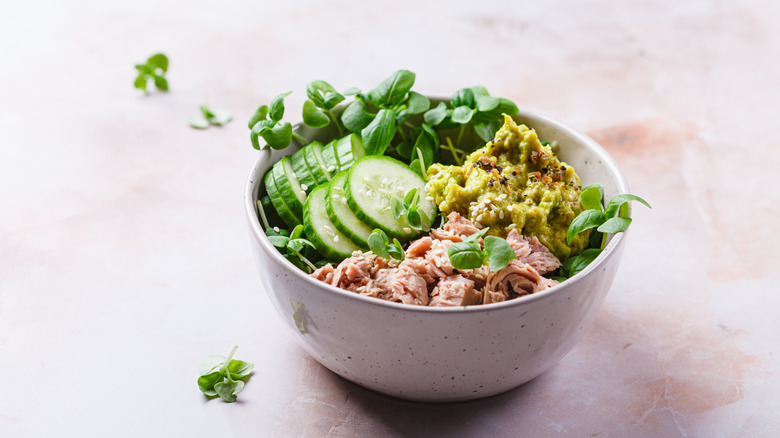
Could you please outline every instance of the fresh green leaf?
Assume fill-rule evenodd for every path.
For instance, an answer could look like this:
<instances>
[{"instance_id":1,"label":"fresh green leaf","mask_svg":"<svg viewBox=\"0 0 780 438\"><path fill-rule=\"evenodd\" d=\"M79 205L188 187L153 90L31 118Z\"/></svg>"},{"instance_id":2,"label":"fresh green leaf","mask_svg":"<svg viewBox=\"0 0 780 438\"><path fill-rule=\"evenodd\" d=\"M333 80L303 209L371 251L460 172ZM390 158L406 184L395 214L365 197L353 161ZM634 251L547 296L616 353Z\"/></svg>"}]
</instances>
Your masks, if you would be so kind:
<instances>
[{"instance_id":1,"label":"fresh green leaf","mask_svg":"<svg viewBox=\"0 0 780 438\"><path fill-rule=\"evenodd\" d=\"M410 114L418 114L423 113L430 108L430 100L426 97L420 94L410 90L408 100L408 110Z\"/></svg>"},{"instance_id":2,"label":"fresh green leaf","mask_svg":"<svg viewBox=\"0 0 780 438\"><path fill-rule=\"evenodd\" d=\"M339 93L334 90L326 93L324 97L324 107L326 110L330 110L345 99L345 97Z\"/></svg>"},{"instance_id":3,"label":"fresh green leaf","mask_svg":"<svg viewBox=\"0 0 780 438\"><path fill-rule=\"evenodd\" d=\"M166 55L162 54L163 53L158 53L148 58L147 62L146 64L151 67L155 69L160 68L164 74L166 71L167 73L169 61Z\"/></svg>"},{"instance_id":4,"label":"fresh green leaf","mask_svg":"<svg viewBox=\"0 0 780 438\"><path fill-rule=\"evenodd\" d=\"M407 208L412 206L416 207L419 203L418 188L413 188L406 193L404 197L403 202Z\"/></svg>"},{"instance_id":5,"label":"fresh green leaf","mask_svg":"<svg viewBox=\"0 0 780 438\"><path fill-rule=\"evenodd\" d=\"M287 244L290 240L290 237L278 235L272 236L269 235L268 238L272 245L278 248L286 248Z\"/></svg>"},{"instance_id":6,"label":"fresh green leaf","mask_svg":"<svg viewBox=\"0 0 780 438\"><path fill-rule=\"evenodd\" d=\"M632 218L618 217L613 217L608 219L601 225L596 229L600 232L608 234L613 234L625 231L632 222Z\"/></svg>"},{"instance_id":7,"label":"fresh green leaf","mask_svg":"<svg viewBox=\"0 0 780 438\"><path fill-rule=\"evenodd\" d=\"M221 366L223 365L226 360L226 356L214 354L206 356L200 363L199 362L198 371L201 376L206 375L215 371L218 371Z\"/></svg>"},{"instance_id":8,"label":"fresh green leaf","mask_svg":"<svg viewBox=\"0 0 780 438\"><path fill-rule=\"evenodd\" d=\"M161 76L154 76L154 80L155 86L158 90L164 91L168 91L168 83L165 77Z\"/></svg>"},{"instance_id":9,"label":"fresh green leaf","mask_svg":"<svg viewBox=\"0 0 780 438\"><path fill-rule=\"evenodd\" d=\"M448 114L447 106L444 102L440 102L435 108L429 110L424 113L424 121L432 126L436 126L442 123L446 118Z\"/></svg>"},{"instance_id":10,"label":"fresh green leaf","mask_svg":"<svg viewBox=\"0 0 780 438\"><path fill-rule=\"evenodd\" d=\"M463 105L455 108L452 113L451 120L455 123L462 124L466 124L470 122L474 114L474 110L467 106Z\"/></svg>"},{"instance_id":11,"label":"fresh green leaf","mask_svg":"<svg viewBox=\"0 0 780 438\"><path fill-rule=\"evenodd\" d=\"M491 96L487 89L483 86L477 85L478 86L474 86L470 87L470 89L474 95L475 99L481 97L487 97Z\"/></svg>"},{"instance_id":12,"label":"fresh green leaf","mask_svg":"<svg viewBox=\"0 0 780 438\"><path fill-rule=\"evenodd\" d=\"M368 99L380 108L390 108L401 102L412 87L415 81L415 74L407 70L398 70L389 77L384 80L367 94Z\"/></svg>"},{"instance_id":13,"label":"fresh green leaf","mask_svg":"<svg viewBox=\"0 0 780 438\"><path fill-rule=\"evenodd\" d=\"M489 228L484 228L479 231L467 237L464 241L475 242L477 242L479 238L483 237L489 230Z\"/></svg>"},{"instance_id":14,"label":"fresh green leaf","mask_svg":"<svg viewBox=\"0 0 780 438\"><path fill-rule=\"evenodd\" d=\"M602 202L603 193L601 187L593 185L583 188L583 189L580 195L580 201L582 205L586 210L591 209L599 211L603 211L604 209Z\"/></svg>"},{"instance_id":15,"label":"fresh green leaf","mask_svg":"<svg viewBox=\"0 0 780 438\"><path fill-rule=\"evenodd\" d=\"M303 105L303 120L305 124L311 127L318 128L325 127L330 123L330 119L324 111L320 107L319 109L313 100L306 100Z\"/></svg>"},{"instance_id":16,"label":"fresh green leaf","mask_svg":"<svg viewBox=\"0 0 780 438\"><path fill-rule=\"evenodd\" d=\"M476 104L474 94L471 88L465 88L458 90L452 95L451 100L452 108L456 108L460 106L465 106L472 109L476 107Z\"/></svg>"},{"instance_id":17,"label":"fresh green leaf","mask_svg":"<svg viewBox=\"0 0 780 438\"><path fill-rule=\"evenodd\" d=\"M494 236L488 236L484 238L484 249L487 255L488 265L492 271L498 271L506 267L510 260L516 259L516 255L513 249L505 239Z\"/></svg>"},{"instance_id":18,"label":"fresh green leaf","mask_svg":"<svg viewBox=\"0 0 780 438\"><path fill-rule=\"evenodd\" d=\"M500 102L499 98L494 97L490 96L478 96L475 98L476 102L476 106L479 112L489 112L493 110L499 106Z\"/></svg>"},{"instance_id":19,"label":"fresh green leaf","mask_svg":"<svg viewBox=\"0 0 780 438\"><path fill-rule=\"evenodd\" d=\"M478 242L465 240L463 241L452 244L448 250L448 256L453 267L460 270L469 269L475 269L480 267L483 265L484 259L483 254Z\"/></svg>"},{"instance_id":20,"label":"fresh green leaf","mask_svg":"<svg viewBox=\"0 0 780 438\"><path fill-rule=\"evenodd\" d=\"M201 116L194 116L189 119L189 124L192 128L199 129L204 129L209 128L210 124L208 120Z\"/></svg>"},{"instance_id":21,"label":"fresh green leaf","mask_svg":"<svg viewBox=\"0 0 780 438\"><path fill-rule=\"evenodd\" d=\"M505 98L499 98L499 105L493 110L499 115L506 114L511 116L517 114L519 110L516 104L510 100Z\"/></svg>"},{"instance_id":22,"label":"fresh green leaf","mask_svg":"<svg viewBox=\"0 0 780 438\"><path fill-rule=\"evenodd\" d=\"M410 228L419 231L422 229L422 225L420 213L417 210L407 211L406 218L407 222Z\"/></svg>"},{"instance_id":23,"label":"fresh green leaf","mask_svg":"<svg viewBox=\"0 0 780 438\"><path fill-rule=\"evenodd\" d=\"M342 94L345 96L349 96L356 95L361 93L361 91L359 88L353 87L348 87Z\"/></svg>"},{"instance_id":24,"label":"fresh green leaf","mask_svg":"<svg viewBox=\"0 0 780 438\"><path fill-rule=\"evenodd\" d=\"M630 201L636 201L641 203L649 208L652 208L648 202L641 198L641 197L629 194L619 194L612 198L607 205L605 212L606 217L611 218L616 216L621 206L626 203Z\"/></svg>"},{"instance_id":25,"label":"fresh green leaf","mask_svg":"<svg viewBox=\"0 0 780 438\"><path fill-rule=\"evenodd\" d=\"M374 229L372 233L368 237L368 244L371 251L378 256L389 260L390 256L387 250L387 246L389 242L388 238L384 232L378 229Z\"/></svg>"},{"instance_id":26,"label":"fresh green leaf","mask_svg":"<svg viewBox=\"0 0 780 438\"><path fill-rule=\"evenodd\" d=\"M361 131L361 135L364 143L365 155L382 155L391 142L396 132L395 115L393 110L385 109L381 109L368 126Z\"/></svg>"},{"instance_id":27,"label":"fresh green leaf","mask_svg":"<svg viewBox=\"0 0 780 438\"><path fill-rule=\"evenodd\" d=\"M482 121L474 124L474 128L476 133L484 142L487 142L494 138L496 133L500 128L500 124L495 121L488 122Z\"/></svg>"},{"instance_id":28,"label":"fresh green leaf","mask_svg":"<svg viewBox=\"0 0 780 438\"><path fill-rule=\"evenodd\" d=\"M218 370L208 374L202 375L198 377L197 382L200 389L206 396L213 397L217 395L216 391L214 389L214 385L223 379L223 374Z\"/></svg>"},{"instance_id":29,"label":"fresh green leaf","mask_svg":"<svg viewBox=\"0 0 780 438\"><path fill-rule=\"evenodd\" d=\"M393 258L399 261L403 261L405 258L405 253L403 249L402 245L398 239L394 237L393 244L387 246L389 255Z\"/></svg>"},{"instance_id":30,"label":"fresh green leaf","mask_svg":"<svg viewBox=\"0 0 780 438\"><path fill-rule=\"evenodd\" d=\"M400 219L403 214L405 214L405 208L403 202L394 196L390 198L390 203L391 209L393 216L396 220Z\"/></svg>"},{"instance_id":31,"label":"fresh green leaf","mask_svg":"<svg viewBox=\"0 0 780 438\"><path fill-rule=\"evenodd\" d=\"M234 403L237 399L237 394L242 391L244 386L244 382L240 380L234 380L236 381L219 382L214 385L214 390L224 401Z\"/></svg>"},{"instance_id":32,"label":"fresh green leaf","mask_svg":"<svg viewBox=\"0 0 780 438\"><path fill-rule=\"evenodd\" d=\"M251 129L259 122L265 120L267 116L270 108L266 105L260 105L255 111L250 118L248 124L249 129Z\"/></svg>"},{"instance_id":33,"label":"fresh green leaf","mask_svg":"<svg viewBox=\"0 0 780 438\"><path fill-rule=\"evenodd\" d=\"M147 75L142 72L137 76L134 82L134 87L141 90L146 91L147 87Z\"/></svg>"},{"instance_id":34,"label":"fresh green leaf","mask_svg":"<svg viewBox=\"0 0 780 438\"><path fill-rule=\"evenodd\" d=\"M592 262L600 254L602 250L599 248L590 248L585 250L577 256L573 257L569 269L569 277L573 276L580 272Z\"/></svg>"},{"instance_id":35,"label":"fresh green leaf","mask_svg":"<svg viewBox=\"0 0 780 438\"><path fill-rule=\"evenodd\" d=\"M241 392L245 386L245 382L238 379L244 379L249 377L254 367L254 363L232 359L237 347L236 345L227 357L216 355L208 355L199 365L199 375L197 382L200 389L206 396L211 397L219 396L227 402L235 402L237 394Z\"/></svg>"},{"instance_id":36,"label":"fresh green leaf","mask_svg":"<svg viewBox=\"0 0 780 438\"><path fill-rule=\"evenodd\" d=\"M217 126L221 126L227 123L232 119L232 115L227 111L223 109L214 109L212 111L213 117L208 121L213 125Z\"/></svg>"},{"instance_id":37,"label":"fresh green leaf","mask_svg":"<svg viewBox=\"0 0 780 438\"><path fill-rule=\"evenodd\" d=\"M262 135L264 139L271 148L276 149L283 149L290 145L292 138L292 127L291 123L287 122L285 124L273 126L270 130L266 130Z\"/></svg>"},{"instance_id":38,"label":"fresh green leaf","mask_svg":"<svg viewBox=\"0 0 780 438\"><path fill-rule=\"evenodd\" d=\"M271 120L275 122L279 122L283 117L285 109L284 102L285 97L292 93L291 91L289 92L280 94L275 97L272 101L269 107L269 115Z\"/></svg>"},{"instance_id":39,"label":"fresh green leaf","mask_svg":"<svg viewBox=\"0 0 780 438\"><path fill-rule=\"evenodd\" d=\"M584 210L573 219L566 233L567 244L570 244L576 235L589 229L598 227L606 221L606 218L603 212L596 210Z\"/></svg>"},{"instance_id":40,"label":"fresh green leaf","mask_svg":"<svg viewBox=\"0 0 780 438\"><path fill-rule=\"evenodd\" d=\"M369 125L374 118L374 116L366 111L366 107L364 101L361 99L357 99L349 104L341 115L341 121L347 129L353 132L360 132Z\"/></svg>"}]
</instances>

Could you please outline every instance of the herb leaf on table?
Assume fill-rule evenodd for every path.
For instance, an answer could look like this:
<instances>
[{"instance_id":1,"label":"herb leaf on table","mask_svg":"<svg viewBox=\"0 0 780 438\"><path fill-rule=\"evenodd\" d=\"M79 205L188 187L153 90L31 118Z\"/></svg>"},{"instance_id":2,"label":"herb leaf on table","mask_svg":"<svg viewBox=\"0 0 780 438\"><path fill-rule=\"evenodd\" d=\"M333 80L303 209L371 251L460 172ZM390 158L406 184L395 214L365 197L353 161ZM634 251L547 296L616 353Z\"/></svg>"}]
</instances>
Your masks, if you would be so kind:
<instances>
[{"instance_id":1,"label":"herb leaf on table","mask_svg":"<svg viewBox=\"0 0 780 438\"><path fill-rule=\"evenodd\" d=\"M218 396L227 402L236 402L238 393L242 391L245 385L245 379L249 377L254 367L254 363L233 359L233 355L239 346L234 346L227 358L220 355L210 355L203 359L199 366L199 378L197 379L200 390L208 397L212 398Z\"/></svg>"},{"instance_id":2,"label":"herb leaf on table","mask_svg":"<svg viewBox=\"0 0 780 438\"><path fill-rule=\"evenodd\" d=\"M134 82L134 88L144 91L144 94L148 94L148 80L152 80L156 89L160 91L168 91L168 83L165 74L167 73L169 62L168 57L160 52L149 57L144 64L136 64L135 67L138 73Z\"/></svg>"}]
</instances>

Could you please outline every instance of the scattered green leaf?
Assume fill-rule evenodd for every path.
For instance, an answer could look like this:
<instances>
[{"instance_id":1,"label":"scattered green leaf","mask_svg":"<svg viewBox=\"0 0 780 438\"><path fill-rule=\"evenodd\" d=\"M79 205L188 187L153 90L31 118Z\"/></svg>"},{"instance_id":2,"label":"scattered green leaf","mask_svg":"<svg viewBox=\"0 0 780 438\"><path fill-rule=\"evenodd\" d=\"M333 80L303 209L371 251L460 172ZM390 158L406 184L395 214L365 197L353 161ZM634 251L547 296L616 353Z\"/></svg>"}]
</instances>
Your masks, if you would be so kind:
<instances>
[{"instance_id":1,"label":"scattered green leaf","mask_svg":"<svg viewBox=\"0 0 780 438\"><path fill-rule=\"evenodd\" d=\"M227 358L219 355L210 355L203 359L199 366L199 372L198 385L201 391L208 397L214 397L218 396L227 402L235 402L238 394L243 390L245 383L245 379L249 377L254 367L254 363L238 360L234 360L233 356L238 347L236 345L231 351Z\"/></svg>"},{"instance_id":2,"label":"scattered green leaf","mask_svg":"<svg viewBox=\"0 0 780 438\"><path fill-rule=\"evenodd\" d=\"M161 53L157 53L148 58L145 64L136 64L135 67L138 73L134 81L134 87L148 94L148 81L152 80L157 90L162 91L168 91L168 83L165 74L167 73L169 62L167 56Z\"/></svg>"}]
</instances>

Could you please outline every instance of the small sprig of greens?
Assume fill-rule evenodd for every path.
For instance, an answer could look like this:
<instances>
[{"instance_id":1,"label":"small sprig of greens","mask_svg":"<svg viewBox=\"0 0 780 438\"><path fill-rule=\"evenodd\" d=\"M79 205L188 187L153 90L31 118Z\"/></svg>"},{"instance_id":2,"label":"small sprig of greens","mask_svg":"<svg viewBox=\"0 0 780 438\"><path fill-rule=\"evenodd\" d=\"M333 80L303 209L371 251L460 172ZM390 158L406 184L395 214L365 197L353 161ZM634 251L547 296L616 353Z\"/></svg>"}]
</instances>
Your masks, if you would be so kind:
<instances>
[{"instance_id":1,"label":"small sprig of greens","mask_svg":"<svg viewBox=\"0 0 780 438\"><path fill-rule=\"evenodd\" d=\"M304 102L302 112L303 120L306 125L316 128L320 128L328 126L332 121L337 129L339 137L343 136L344 132L342 127L332 110L336 105L345 99L344 95L338 93L336 89L326 82L321 80L316 80L311 82L307 86L307 93L308 99Z\"/></svg>"},{"instance_id":2,"label":"small sprig of greens","mask_svg":"<svg viewBox=\"0 0 780 438\"><path fill-rule=\"evenodd\" d=\"M405 253L402 245L396 237L391 244L388 237L381 229L374 229L368 238L368 244L371 251L378 256L389 260L392 258L402 262L405 258Z\"/></svg>"},{"instance_id":3,"label":"small sprig of greens","mask_svg":"<svg viewBox=\"0 0 780 438\"><path fill-rule=\"evenodd\" d=\"M217 126L221 126L227 123L232 119L232 115L227 110L221 109L210 109L207 103L199 107L201 114L190 118L189 120L189 124L192 128L199 129L205 129L212 125Z\"/></svg>"},{"instance_id":4,"label":"small sprig of greens","mask_svg":"<svg viewBox=\"0 0 780 438\"><path fill-rule=\"evenodd\" d=\"M583 188L580 197L581 205L585 208L572 221L567 231L566 240L570 244L576 235L587 230L595 228L595 232L591 233L590 243L592 247L575 256L569 258L563 262L560 271L564 279L570 277L581 271L596 258L605 247L607 235L619 233L625 231L633 220L627 217L629 201L636 201L652 209L649 203L640 197L630 194L619 194L610 199L605 209L603 205L604 190L600 184L593 184Z\"/></svg>"},{"instance_id":5,"label":"small sprig of greens","mask_svg":"<svg viewBox=\"0 0 780 438\"><path fill-rule=\"evenodd\" d=\"M417 231L429 231L422 229L422 220L425 213L420 211L419 212L420 200L420 192L418 188L414 188L405 194L403 201L394 196L390 198L390 205L393 216L397 221L404 216L409 226L409 227Z\"/></svg>"},{"instance_id":6,"label":"small sprig of greens","mask_svg":"<svg viewBox=\"0 0 780 438\"><path fill-rule=\"evenodd\" d=\"M305 139L293 131L291 122L281 122L285 112L284 98L293 92L290 92L279 94L271 101L270 105L262 105L258 107L250 118L248 124L250 131L250 137L252 144L255 149L260 150L259 137L263 138L268 146L274 149L283 149L290 145L293 136L304 144L308 143Z\"/></svg>"},{"instance_id":7,"label":"small sprig of greens","mask_svg":"<svg viewBox=\"0 0 780 438\"><path fill-rule=\"evenodd\" d=\"M135 67L139 72L134 82L134 87L141 90L148 95L148 80L152 80L157 90L162 91L168 91L168 83L165 75L168 69L169 62L167 56L161 53L157 53L148 58L145 64L136 64Z\"/></svg>"},{"instance_id":8,"label":"small sprig of greens","mask_svg":"<svg viewBox=\"0 0 780 438\"><path fill-rule=\"evenodd\" d=\"M506 240L495 236L488 236L483 238L484 246L484 250L480 245L478 239L488 231L487 227L459 242L455 243L449 248L448 253L449 258L452 265L455 269L475 269L487 264L492 271L498 271L504 268L511 260L516 259L516 254Z\"/></svg>"},{"instance_id":9,"label":"small sprig of greens","mask_svg":"<svg viewBox=\"0 0 780 438\"><path fill-rule=\"evenodd\" d=\"M210 355L203 359L199 366L199 372L200 376L197 380L199 388L207 397L212 398L218 396L227 402L236 402L238 393L242 391L245 385L245 381L250 375L254 367L254 363L233 359L233 356L238 347L236 344L233 348L227 358L221 355Z\"/></svg>"},{"instance_id":10,"label":"small sprig of greens","mask_svg":"<svg viewBox=\"0 0 780 438\"><path fill-rule=\"evenodd\" d=\"M288 234L287 230L267 228L266 233L271 243L283 253L283 256L292 262L301 269L309 273L317 269L317 266L301 253L306 246L316 249L315 245L310 241L301 237L303 233L303 226L299 224Z\"/></svg>"}]
</instances>

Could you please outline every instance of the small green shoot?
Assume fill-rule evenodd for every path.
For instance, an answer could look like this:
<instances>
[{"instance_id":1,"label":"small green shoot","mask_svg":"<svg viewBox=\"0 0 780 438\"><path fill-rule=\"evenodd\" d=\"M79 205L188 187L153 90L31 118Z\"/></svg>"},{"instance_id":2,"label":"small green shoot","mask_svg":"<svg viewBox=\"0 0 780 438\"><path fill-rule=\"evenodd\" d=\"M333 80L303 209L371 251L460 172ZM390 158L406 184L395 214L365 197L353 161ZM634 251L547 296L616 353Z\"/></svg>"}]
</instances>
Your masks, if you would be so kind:
<instances>
[{"instance_id":1,"label":"small green shoot","mask_svg":"<svg viewBox=\"0 0 780 438\"><path fill-rule=\"evenodd\" d=\"M480 245L478 239L483 236L488 231L487 227L459 242L455 243L448 249L448 255L452 264L455 269L475 269L487 264L492 271L498 271L504 268L511 260L516 259L516 254L506 240L495 236L490 236L484 237L484 250Z\"/></svg>"},{"instance_id":2,"label":"small green shoot","mask_svg":"<svg viewBox=\"0 0 780 438\"><path fill-rule=\"evenodd\" d=\"M405 253L401 243L396 237L391 244L388 237L381 229L374 229L368 238L368 244L371 251L378 256L389 260L392 258L399 261L403 261L405 258Z\"/></svg>"},{"instance_id":3,"label":"small green shoot","mask_svg":"<svg viewBox=\"0 0 780 438\"><path fill-rule=\"evenodd\" d=\"M218 396L224 400L231 403L237 401L237 396L243 389L245 385L245 381L250 375L254 367L254 363L233 359L233 355L239 346L235 346L231 351L227 358L220 355L210 355L203 359L199 366L199 378L197 379L200 390L209 398L213 398Z\"/></svg>"},{"instance_id":4,"label":"small green shoot","mask_svg":"<svg viewBox=\"0 0 780 438\"><path fill-rule=\"evenodd\" d=\"M189 124L192 128L199 129L205 129L211 126L222 126L232 120L232 115L227 110L221 109L210 109L207 102L206 104L200 106L201 115L194 116L189 119Z\"/></svg>"},{"instance_id":5,"label":"small green shoot","mask_svg":"<svg viewBox=\"0 0 780 438\"><path fill-rule=\"evenodd\" d=\"M156 89L160 91L168 91L168 83L165 74L167 73L169 62L167 56L161 53L157 53L148 58L145 64L136 64L135 67L138 73L134 82L134 88L144 91L144 94L148 94L148 81L152 80Z\"/></svg>"}]
</instances>

